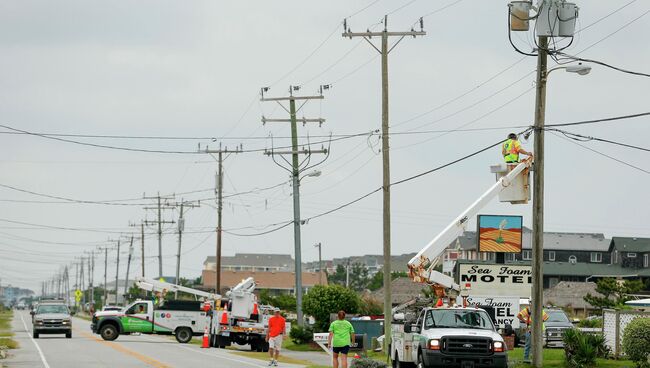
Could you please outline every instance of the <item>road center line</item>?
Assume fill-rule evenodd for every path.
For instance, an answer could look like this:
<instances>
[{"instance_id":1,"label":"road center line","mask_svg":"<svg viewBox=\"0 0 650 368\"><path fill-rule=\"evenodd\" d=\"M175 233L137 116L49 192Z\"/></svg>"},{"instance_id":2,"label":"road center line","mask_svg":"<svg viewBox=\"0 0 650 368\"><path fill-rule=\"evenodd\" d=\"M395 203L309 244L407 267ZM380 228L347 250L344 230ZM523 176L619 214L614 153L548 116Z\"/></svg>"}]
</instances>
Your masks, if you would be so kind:
<instances>
[{"instance_id":1,"label":"road center line","mask_svg":"<svg viewBox=\"0 0 650 368\"><path fill-rule=\"evenodd\" d=\"M133 357L150 366L157 368L171 368L171 367L157 360L150 357L127 348L123 346L116 342L105 341L90 334L86 332L80 331L76 332L87 338L112 348L117 351L122 353Z\"/></svg>"},{"instance_id":2,"label":"road center line","mask_svg":"<svg viewBox=\"0 0 650 368\"><path fill-rule=\"evenodd\" d=\"M40 347L33 337L29 332L29 330L23 317L23 313L18 312L22 321L24 328L25 328L25 332L34 344L38 352L42 362L45 368L50 368L50 367Z\"/></svg>"}]
</instances>

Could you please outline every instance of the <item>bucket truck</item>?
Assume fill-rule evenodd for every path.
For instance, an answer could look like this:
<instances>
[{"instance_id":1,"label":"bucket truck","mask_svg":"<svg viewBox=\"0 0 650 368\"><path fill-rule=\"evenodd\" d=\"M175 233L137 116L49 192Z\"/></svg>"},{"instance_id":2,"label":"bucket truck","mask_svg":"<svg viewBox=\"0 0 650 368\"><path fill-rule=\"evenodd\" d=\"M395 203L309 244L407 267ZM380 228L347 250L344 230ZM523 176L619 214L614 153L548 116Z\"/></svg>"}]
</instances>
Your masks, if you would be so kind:
<instances>
[{"instance_id":1,"label":"bucket truck","mask_svg":"<svg viewBox=\"0 0 650 368\"><path fill-rule=\"evenodd\" d=\"M268 320L271 315L272 308L268 306L259 306L257 297L254 293L256 286L254 278L250 277L243 280L226 293L227 301L227 308L216 313L215 331L212 345L217 347L224 348L234 343L241 345L249 344L252 351L268 351L269 346L265 339L268 326Z\"/></svg>"},{"instance_id":2,"label":"bucket truck","mask_svg":"<svg viewBox=\"0 0 650 368\"><path fill-rule=\"evenodd\" d=\"M458 305L444 305L439 301L434 308L432 299L422 299L410 302L393 309L394 320L389 351L394 367L414 363L419 367L447 366L452 367L507 367L507 356L505 343L488 313L476 306ZM432 286L438 297L449 296L451 301L459 295L467 297L467 290L463 290L452 278L439 272L434 269L444 251L465 229L468 223L490 200L499 195L503 201L514 203L526 203L529 196L528 176L532 160L528 159L518 164L501 167L493 167L493 172L497 173L498 180L450 224L408 262L409 276L414 282L425 283ZM506 325L507 334L512 332L508 329Z\"/></svg>"},{"instance_id":3,"label":"bucket truck","mask_svg":"<svg viewBox=\"0 0 650 368\"><path fill-rule=\"evenodd\" d=\"M202 335L206 326L210 326L210 314L206 310L213 310L215 305L219 303L222 296L166 282L145 279L140 277L136 279L135 285L141 289L153 292L156 298L157 302L150 300L138 300L117 311L107 311L97 312L92 316L91 328L93 332L99 334L104 340L111 341L117 339L118 335L137 333L174 335L177 341L181 343L188 343L193 337ZM193 295L198 299L194 301L176 300L164 300L167 293L177 291ZM207 303L210 308L204 308Z\"/></svg>"}]
</instances>

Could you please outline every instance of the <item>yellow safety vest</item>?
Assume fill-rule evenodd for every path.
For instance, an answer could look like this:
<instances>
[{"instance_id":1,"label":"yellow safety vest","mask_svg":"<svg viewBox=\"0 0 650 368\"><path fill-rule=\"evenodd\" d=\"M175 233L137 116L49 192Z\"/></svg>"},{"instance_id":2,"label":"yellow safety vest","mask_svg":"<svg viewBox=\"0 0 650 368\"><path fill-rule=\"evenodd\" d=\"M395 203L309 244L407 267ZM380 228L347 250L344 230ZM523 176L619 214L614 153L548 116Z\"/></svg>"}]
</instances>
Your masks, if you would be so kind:
<instances>
[{"instance_id":1,"label":"yellow safety vest","mask_svg":"<svg viewBox=\"0 0 650 368\"><path fill-rule=\"evenodd\" d=\"M519 162L519 156L518 149L520 146L519 142L517 140L509 139L503 144L503 148L505 152L504 159L507 162Z\"/></svg>"}]
</instances>

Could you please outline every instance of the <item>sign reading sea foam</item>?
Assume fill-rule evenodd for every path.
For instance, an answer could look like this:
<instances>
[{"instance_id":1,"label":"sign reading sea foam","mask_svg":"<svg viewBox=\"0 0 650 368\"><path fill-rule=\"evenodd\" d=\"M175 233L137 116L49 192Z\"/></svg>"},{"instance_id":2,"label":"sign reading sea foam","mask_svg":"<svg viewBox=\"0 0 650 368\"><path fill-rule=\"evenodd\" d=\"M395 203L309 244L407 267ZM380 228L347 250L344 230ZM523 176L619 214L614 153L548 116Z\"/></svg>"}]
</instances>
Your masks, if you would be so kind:
<instances>
[{"instance_id":1,"label":"sign reading sea foam","mask_svg":"<svg viewBox=\"0 0 650 368\"><path fill-rule=\"evenodd\" d=\"M532 275L532 271L531 266L521 265L493 265L471 264L459 264L459 284L464 287L466 284L470 284L470 295L475 296L508 296L531 297Z\"/></svg>"}]
</instances>

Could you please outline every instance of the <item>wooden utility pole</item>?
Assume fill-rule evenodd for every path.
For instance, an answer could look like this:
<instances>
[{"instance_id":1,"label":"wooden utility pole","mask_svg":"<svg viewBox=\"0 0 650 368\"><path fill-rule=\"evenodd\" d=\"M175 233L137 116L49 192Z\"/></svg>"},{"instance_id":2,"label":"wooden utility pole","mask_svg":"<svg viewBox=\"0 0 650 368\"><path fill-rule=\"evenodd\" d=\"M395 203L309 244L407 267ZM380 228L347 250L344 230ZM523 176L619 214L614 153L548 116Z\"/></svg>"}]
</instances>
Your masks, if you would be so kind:
<instances>
[{"instance_id":1,"label":"wooden utility pole","mask_svg":"<svg viewBox=\"0 0 650 368\"><path fill-rule=\"evenodd\" d=\"M145 207L145 209L152 209L157 210L157 221L149 221L145 220L146 225L157 224L158 242L158 260L159 270L158 277L159 279L163 277L162 250L162 224L174 224L174 221L162 221L162 211L165 209L171 209L175 207L167 204L163 204L161 200L173 199L173 196L163 197L162 198L158 192L158 195L153 197L144 197L144 199L153 199L157 200L157 207Z\"/></svg>"},{"instance_id":2,"label":"wooden utility pole","mask_svg":"<svg viewBox=\"0 0 650 368\"><path fill-rule=\"evenodd\" d=\"M541 368L543 364L543 337L542 330L543 323L542 319L543 311L543 250L544 196L544 132L546 93L548 36L539 36L537 72L535 117L534 126L535 131L534 138L534 153L535 157L534 164L533 189L533 225L532 234L533 238L532 261L532 308L532 360L533 366Z\"/></svg>"},{"instance_id":3,"label":"wooden utility pole","mask_svg":"<svg viewBox=\"0 0 650 368\"><path fill-rule=\"evenodd\" d=\"M322 243L320 242L314 245L314 246L318 248L319 264L319 285L323 285L322 280L322 252L321 254Z\"/></svg>"},{"instance_id":4,"label":"wooden utility pole","mask_svg":"<svg viewBox=\"0 0 650 368\"><path fill-rule=\"evenodd\" d=\"M175 284L180 285L180 264L181 254L182 234L184 230L185 219L184 218L184 209L188 207L192 208L200 206L188 203L184 203L182 199L180 205L180 211L178 223L178 244L177 259L176 270L175 279L176 277ZM178 298L178 291L175 292L175 297Z\"/></svg>"},{"instance_id":5,"label":"wooden utility pole","mask_svg":"<svg viewBox=\"0 0 650 368\"><path fill-rule=\"evenodd\" d=\"M223 165L224 159L223 154L235 154L243 152L240 147L234 150L229 150L227 147L224 149L211 150L207 147L203 152L211 154L217 154L217 159L218 165L215 191L217 195L217 221L216 236L215 269L215 293L219 294L221 290L221 263L222 241L222 220L223 198Z\"/></svg>"},{"instance_id":6,"label":"wooden utility pole","mask_svg":"<svg viewBox=\"0 0 650 368\"><path fill-rule=\"evenodd\" d=\"M121 242L119 239L117 242L116 267L116 271L115 282L116 282L115 287L115 304L118 304L118 300L117 295L118 297L118 291L119 271L119 264L120 248Z\"/></svg>"},{"instance_id":7,"label":"wooden utility pole","mask_svg":"<svg viewBox=\"0 0 650 368\"><path fill-rule=\"evenodd\" d=\"M94 306L95 302L94 295L94 270L95 264L94 249L91 253L89 264L89 270L90 292L90 306Z\"/></svg>"},{"instance_id":8,"label":"wooden utility pole","mask_svg":"<svg viewBox=\"0 0 650 368\"><path fill-rule=\"evenodd\" d=\"M107 304L107 267L108 251L108 247L104 248L105 252L105 260L104 279L104 285L103 302L103 306L106 306Z\"/></svg>"},{"instance_id":9,"label":"wooden utility pole","mask_svg":"<svg viewBox=\"0 0 650 368\"><path fill-rule=\"evenodd\" d=\"M295 282L295 291L297 307L297 322L300 327L304 325L302 306L302 276L301 243L300 194L299 190L300 182L300 172L316 165L301 168L302 163L298 160L300 154L310 155L316 153L328 154L329 151L325 149L317 150L299 150L298 145L297 122L299 119L304 124L314 122L321 124L326 120L321 118L311 119L302 118L297 119L296 115L299 109L296 108L296 101L301 100L305 101L317 99L323 99L322 91L324 87L327 89L329 86L321 86L321 94L317 96L293 96L293 92L299 90L299 87L294 86L290 86L289 89L290 96L285 97L267 98L262 95L261 101L274 101L280 104L290 115L290 119L269 119L262 117L262 123L273 122L289 122L291 126L292 147L291 151L266 151L265 154L271 156L275 160L275 155L291 155L292 159L290 172L292 179L294 218L294 222ZM289 101L289 110L282 106L281 101ZM287 164L287 160L283 158Z\"/></svg>"},{"instance_id":10,"label":"wooden utility pole","mask_svg":"<svg viewBox=\"0 0 650 368\"><path fill-rule=\"evenodd\" d=\"M388 54L406 37L414 37L427 35L423 28L423 21L420 17L420 31L413 30L406 32L389 32L387 25L387 15L384 18L384 30L380 32L373 32L369 31L356 33L351 31L347 26L347 22L344 20L344 32L342 36L352 38L357 37L361 37L367 41L373 48L381 54L382 96L382 154L383 188L383 246L384 262L383 269L384 275L383 279L384 283L384 337L384 351L388 351L388 345L390 344L392 299L391 298L391 234L390 195L390 171L389 140L389 109L388 86ZM372 37L381 37L381 49L377 48L371 41ZM388 41L389 37L400 37L393 46L389 48Z\"/></svg>"},{"instance_id":11,"label":"wooden utility pole","mask_svg":"<svg viewBox=\"0 0 650 368\"><path fill-rule=\"evenodd\" d=\"M141 223L141 275L144 279L145 275L145 240L144 227L144 223Z\"/></svg>"},{"instance_id":12,"label":"wooden utility pole","mask_svg":"<svg viewBox=\"0 0 650 368\"><path fill-rule=\"evenodd\" d=\"M125 300L126 303L126 297L128 290L129 281L130 265L132 257L133 251L133 242L134 238L135 237L131 236L129 248L128 258L127 265L124 290Z\"/></svg>"}]
</instances>

